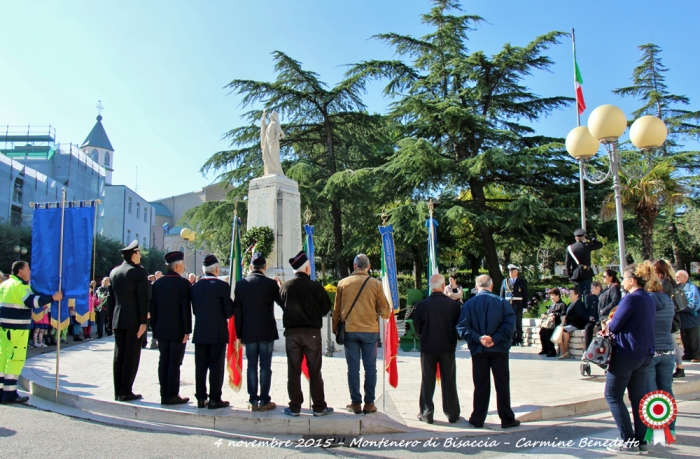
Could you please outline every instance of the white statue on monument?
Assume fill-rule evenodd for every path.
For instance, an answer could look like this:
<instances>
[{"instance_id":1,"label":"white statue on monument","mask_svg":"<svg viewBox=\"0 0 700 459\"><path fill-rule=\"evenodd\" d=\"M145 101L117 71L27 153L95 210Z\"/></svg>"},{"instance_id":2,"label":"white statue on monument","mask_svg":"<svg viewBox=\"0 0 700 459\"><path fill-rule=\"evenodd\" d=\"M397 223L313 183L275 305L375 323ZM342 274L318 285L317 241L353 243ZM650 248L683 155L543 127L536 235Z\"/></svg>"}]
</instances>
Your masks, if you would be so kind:
<instances>
[{"instance_id":1,"label":"white statue on monument","mask_svg":"<svg viewBox=\"0 0 700 459\"><path fill-rule=\"evenodd\" d=\"M260 139L262 151L262 155L264 164L264 175L276 175L285 176L281 165L280 154L280 139L285 137L280 125L278 113L274 111L270 114L270 123L266 125L266 112L263 110L261 121L261 130Z\"/></svg>"}]
</instances>

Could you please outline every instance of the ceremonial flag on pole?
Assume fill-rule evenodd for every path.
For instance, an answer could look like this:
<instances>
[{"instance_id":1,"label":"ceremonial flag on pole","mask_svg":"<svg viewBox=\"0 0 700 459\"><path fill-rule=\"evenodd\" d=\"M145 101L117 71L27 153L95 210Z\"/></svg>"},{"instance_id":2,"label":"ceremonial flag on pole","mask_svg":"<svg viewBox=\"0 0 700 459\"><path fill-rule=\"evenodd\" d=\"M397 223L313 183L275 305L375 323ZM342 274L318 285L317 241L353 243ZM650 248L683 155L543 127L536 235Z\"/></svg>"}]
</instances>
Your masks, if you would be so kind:
<instances>
[{"instance_id":1,"label":"ceremonial flag on pole","mask_svg":"<svg viewBox=\"0 0 700 459\"><path fill-rule=\"evenodd\" d=\"M439 273L438 264L438 253L437 230L438 223L431 215L425 225L428 227L428 265L427 267L428 283L431 276Z\"/></svg>"},{"instance_id":2,"label":"ceremonial flag on pole","mask_svg":"<svg viewBox=\"0 0 700 459\"><path fill-rule=\"evenodd\" d=\"M313 236L314 232L314 226L306 224L304 228L306 236L304 241L304 245L303 249L309 261L311 269L311 273L310 276L311 280L316 280L315 261L314 259L315 251Z\"/></svg>"},{"instance_id":3,"label":"ceremonial flag on pole","mask_svg":"<svg viewBox=\"0 0 700 459\"><path fill-rule=\"evenodd\" d=\"M385 370L388 374L389 384L395 388L398 386L398 371L396 357L398 353L399 341L398 333L395 316L400 307L399 301L393 232L393 225L379 226L379 230L382 240L382 249L381 268L382 284L384 293L388 301L392 308L392 313L385 326L385 341L384 354Z\"/></svg>"},{"instance_id":4,"label":"ceremonial flag on pole","mask_svg":"<svg viewBox=\"0 0 700 459\"><path fill-rule=\"evenodd\" d=\"M227 348L227 365L229 377L229 386L236 392L240 391L242 383L242 370L243 350L238 340L235 325L235 315L229 319L229 344ZM235 286L236 282L242 279L242 258L240 229L241 221L235 213L232 231L232 239L230 261L230 270L229 279L231 290L231 299L235 300Z\"/></svg>"},{"instance_id":5,"label":"ceremonial flag on pole","mask_svg":"<svg viewBox=\"0 0 700 459\"><path fill-rule=\"evenodd\" d=\"M66 202L63 238L63 264L61 288L65 299L61 302L60 325L57 319L59 317L58 302L53 302L51 306L51 325L60 330L66 329L70 323L69 305L75 309L77 322L82 323L89 319L89 300L88 296L91 272L94 230L94 218L96 210L92 201ZM36 205L32 220L32 256L31 260L32 274L31 284L34 290L46 294L52 294L59 290L59 266L61 241L60 234L62 209L59 204L54 207L43 204Z\"/></svg>"},{"instance_id":6,"label":"ceremonial flag on pole","mask_svg":"<svg viewBox=\"0 0 700 459\"><path fill-rule=\"evenodd\" d=\"M575 84L576 99L577 103L578 114L580 115L585 111L586 107L582 90L583 79L577 62L576 55L575 40L575 36L572 28L572 38L573 54L574 62Z\"/></svg>"},{"instance_id":7,"label":"ceremonial flag on pole","mask_svg":"<svg viewBox=\"0 0 700 459\"><path fill-rule=\"evenodd\" d=\"M313 237L315 227L307 224L304 225L305 235L303 250L308 258L311 268L311 272L310 276L311 280L316 280L316 275L314 257L315 251ZM307 380L310 380L309 371L306 357L304 354L302 361L301 369L303 374Z\"/></svg>"}]
</instances>

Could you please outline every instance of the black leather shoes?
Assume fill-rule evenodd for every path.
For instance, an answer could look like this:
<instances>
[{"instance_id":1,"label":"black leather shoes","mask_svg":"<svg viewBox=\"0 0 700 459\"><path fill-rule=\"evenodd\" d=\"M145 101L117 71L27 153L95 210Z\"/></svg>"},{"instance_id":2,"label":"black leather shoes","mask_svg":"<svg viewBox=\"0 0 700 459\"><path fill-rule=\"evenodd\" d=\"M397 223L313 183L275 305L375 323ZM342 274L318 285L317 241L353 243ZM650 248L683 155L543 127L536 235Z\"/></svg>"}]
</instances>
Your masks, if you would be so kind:
<instances>
[{"instance_id":1,"label":"black leather shoes","mask_svg":"<svg viewBox=\"0 0 700 459\"><path fill-rule=\"evenodd\" d=\"M207 399L199 399L198 397L197 402L197 408L201 408L200 409L208 407L207 406Z\"/></svg>"},{"instance_id":2,"label":"black leather shoes","mask_svg":"<svg viewBox=\"0 0 700 459\"><path fill-rule=\"evenodd\" d=\"M4 402L1 403L4 404L11 404L15 403L20 404L28 402L29 398L28 396L19 396L13 400Z\"/></svg>"},{"instance_id":3,"label":"black leather shoes","mask_svg":"<svg viewBox=\"0 0 700 459\"><path fill-rule=\"evenodd\" d=\"M124 402L134 401L142 399L142 395L138 394L135 394L131 393L133 394L123 395L118 397L118 400Z\"/></svg>"},{"instance_id":4,"label":"black leather shoes","mask_svg":"<svg viewBox=\"0 0 700 459\"><path fill-rule=\"evenodd\" d=\"M178 395L163 403L160 404L169 405L177 405L184 404L188 403L190 399L188 397L184 397L184 398Z\"/></svg>"},{"instance_id":5,"label":"black leather shoes","mask_svg":"<svg viewBox=\"0 0 700 459\"><path fill-rule=\"evenodd\" d=\"M420 414L417 416L419 421L425 422L428 424L433 424L433 415L424 415Z\"/></svg>"},{"instance_id":6,"label":"black leather shoes","mask_svg":"<svg viewBox=\"0 0 700 459\"><path fill-rule=\"evenodd\" d=\"M518 420L514 420L513 422L506 424L502 424L501 427L502 428L504 429L517 427L520 426L521 422Z\"/></svg>"},{"instance_id":7,"label":"black leather shoes","mask_svg":"<svg viewBox=\"0 0 700 459\"><path fill-rule=\"evenodd\" d=\"M227 401L216 401L210 400L208 404L208 408L211 409L216 409L228 407L231 404Z\"/></svg>"}]
</instances>

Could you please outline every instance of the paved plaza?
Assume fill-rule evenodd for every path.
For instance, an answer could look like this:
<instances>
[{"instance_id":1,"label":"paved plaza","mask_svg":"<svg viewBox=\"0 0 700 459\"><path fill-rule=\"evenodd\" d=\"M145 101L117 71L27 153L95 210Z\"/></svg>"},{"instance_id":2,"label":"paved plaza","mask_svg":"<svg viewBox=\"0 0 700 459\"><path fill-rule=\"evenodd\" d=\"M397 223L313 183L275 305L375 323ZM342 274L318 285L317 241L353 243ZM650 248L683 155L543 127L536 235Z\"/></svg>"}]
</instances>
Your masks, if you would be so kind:
<instances>
[{"instance_id":1,"label":"paved plaza","mask_svg":"<svg viewBox=\"0 0 700 459\"><path fill-rule=\"evenodd\" d=\"M301 418L305 425L298 428L299 418L288 418L280 413L288 401L286 359L284 354L275 352L272 365L272 399L281 407L269 413L251 413L248 408L245 375L247 364L244 358L244 384L237 394L225 382L223 398L231 403L231 407L219 410L198 410L192 400L187 406L161 407L157 374L158 350L143 349L138 373L133 391L144 396L143 400L130 404L114 402L112 374L113 339L107 338L78 344L62 351L60 360L61 392L82 401L68 404L90 411L102 412L116 416L146 418L184 425L194 422L208 427L207 418L218 418L216 428L225 429L228 421L230 429L274 431L281 428L281 433L360 433L364 433L434 431L446 433L467 432L467 422L472 406L472 382L470 354L464 342L460 340L457 352L457 375L462 417L458 423L450 425L441 410L440 385L436 390L434 401L436 409L434 426L416 421L421 374L419 352L398 352L399 386L395 389L386 384L386 399L382 398L382 379L377 384L377 403L380 413L367 416L356 416L345 412L344 407L350 402L347 381L347 368L342 352L332 357L324 357L323 366L326 400L338 412L326 418L313 418L306 399ZM579 375L579 360L558 360L537 355L538 347L513 347L510 356L512 407L521 421L534 421L560 418L608 410L603 397L604 375L602 370L594 366L591 378ZM35 394L47 399L53 396L55 369L55 351L30 358L23 372L23 386L28 387L32 382ZM189 342L182 368L180 395L194 399L194 346ZM700 364L687 364L685 379L674 380L674 390L678 394L700 390ZM501 429L496 412L494 388L486 423L488 428ZM240 418L252 419L252 425L241 427ZM344 421L359 427L347 427L353 432L345 432ZM308 382L301 385L308 395ZM359 417L364 419L360 428Z\"/></svg>"}]
</instances>

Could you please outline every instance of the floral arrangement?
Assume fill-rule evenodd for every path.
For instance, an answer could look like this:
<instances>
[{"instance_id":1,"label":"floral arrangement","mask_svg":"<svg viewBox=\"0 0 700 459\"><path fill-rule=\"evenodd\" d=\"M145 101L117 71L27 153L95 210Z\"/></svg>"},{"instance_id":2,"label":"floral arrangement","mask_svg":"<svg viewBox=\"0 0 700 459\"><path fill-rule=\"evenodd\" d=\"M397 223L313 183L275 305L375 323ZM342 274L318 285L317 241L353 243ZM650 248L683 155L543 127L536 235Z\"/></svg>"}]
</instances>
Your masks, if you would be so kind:
<instances>
[{"instance_id":1,"label":"floral arrangement","mask_svg":"<svg viewBox=\"0 0 700 459\"><path fill-rule=\"evenodd\" d=\"M338 292L337 291L337 287L334 286L330 284L327 284L324 288L327 292L332 293Z\"/></svg>"}]
</instances>

